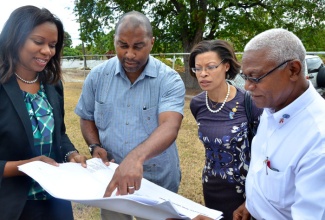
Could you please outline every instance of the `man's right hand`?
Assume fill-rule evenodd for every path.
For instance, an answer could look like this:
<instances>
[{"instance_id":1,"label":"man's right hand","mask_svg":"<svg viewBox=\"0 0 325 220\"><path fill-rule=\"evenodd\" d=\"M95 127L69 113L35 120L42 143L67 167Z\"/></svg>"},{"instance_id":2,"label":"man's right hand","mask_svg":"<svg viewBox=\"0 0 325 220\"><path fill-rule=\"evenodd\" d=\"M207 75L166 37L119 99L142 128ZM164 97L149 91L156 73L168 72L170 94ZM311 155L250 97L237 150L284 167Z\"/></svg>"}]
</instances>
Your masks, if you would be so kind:
<instances>
[{"instance_id":1,"label":"man's right hand","mask_svg":"<svg viewBox=\"0 0 325 220\"><path fill-rule=\"evenodd\" d=\"M109 155L105 149L100 147L95 147L93 151L92 157L95 158L101 158L104 164L109 165L109 162L114 162L115 160L110 156L112 155Z\"/></svg>"}]
</instances>

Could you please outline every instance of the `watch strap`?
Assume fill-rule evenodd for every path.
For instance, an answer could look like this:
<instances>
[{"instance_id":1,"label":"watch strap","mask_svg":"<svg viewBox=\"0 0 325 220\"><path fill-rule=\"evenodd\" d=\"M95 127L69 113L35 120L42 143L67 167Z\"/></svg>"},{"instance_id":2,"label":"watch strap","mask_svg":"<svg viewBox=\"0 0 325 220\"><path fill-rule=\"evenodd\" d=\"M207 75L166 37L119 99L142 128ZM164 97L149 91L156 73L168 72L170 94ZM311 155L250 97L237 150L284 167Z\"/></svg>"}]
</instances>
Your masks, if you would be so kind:
<instances>
[{"instance_id":1,"label":"watch strap","mask_svg":"<svg viewBox=\"0 0 325 220\"><path fill-rule=\"evenodd\" d=\"M97 147L103 148L101 144L97 143L93 143L95 144L91 144L88 146L90 154L92 155L93 153L94 148Z\"/></svg>"}]
</instances>

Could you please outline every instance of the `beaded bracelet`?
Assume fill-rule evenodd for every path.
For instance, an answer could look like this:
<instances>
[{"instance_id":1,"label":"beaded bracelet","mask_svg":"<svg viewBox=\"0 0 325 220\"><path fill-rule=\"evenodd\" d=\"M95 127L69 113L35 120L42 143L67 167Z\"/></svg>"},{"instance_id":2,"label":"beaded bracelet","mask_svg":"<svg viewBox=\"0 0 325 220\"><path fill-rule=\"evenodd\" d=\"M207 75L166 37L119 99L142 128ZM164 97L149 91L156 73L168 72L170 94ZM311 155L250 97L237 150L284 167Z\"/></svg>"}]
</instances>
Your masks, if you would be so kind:
<instances>
[{"instance_id":1,"label":"beaded bracelet","mask_svg":"<svg viewBox=\"0 0 325 220\"><path fill-rule=\"evenodd\" d=\"M64 162L68 162L68 158L71 154L77 152L75 153L80 153L76 150L72 150L74 151L70 151L65 155L64 160Z\"/></svg>"}]
</instances>

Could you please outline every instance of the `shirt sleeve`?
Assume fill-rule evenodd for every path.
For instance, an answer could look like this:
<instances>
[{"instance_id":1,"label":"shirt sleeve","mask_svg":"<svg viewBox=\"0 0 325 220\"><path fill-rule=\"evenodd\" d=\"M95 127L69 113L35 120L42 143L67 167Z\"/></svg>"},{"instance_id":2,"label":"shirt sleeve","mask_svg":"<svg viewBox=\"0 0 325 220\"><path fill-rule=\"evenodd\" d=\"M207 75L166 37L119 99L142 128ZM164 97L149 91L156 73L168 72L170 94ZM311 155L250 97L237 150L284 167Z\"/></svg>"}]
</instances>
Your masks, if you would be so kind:
<instances>
[{"instance_id":1,"label":"shirt sleeve","mask_svg":"<svg viewBox=\"0 0 325 220\"><path fill-rule=\"evenodd\" d=\"M161 86L161 94L159 108L159 113L165 112L168 111L172 111L177 112L183 115L184 108L185 102L185 86L183 81L177 72L172 71L168 73L167 73L163 80L161 81L163 82Z\"/></svg>"},{"instance_id":2,"label":"shirt sleeve","mask_svg":"<svg viewBox=\"0 0 325 220\"><path fill-rule=\"evenodd\" d=\"M79 100L75 109L75 113L83 119L88 120L94 121L95 100L95 96L97 85L97 79L98 75L96 69L94 69L90 71L90 72L87 76L84 82Z\"/></svg>"}]
</instances>

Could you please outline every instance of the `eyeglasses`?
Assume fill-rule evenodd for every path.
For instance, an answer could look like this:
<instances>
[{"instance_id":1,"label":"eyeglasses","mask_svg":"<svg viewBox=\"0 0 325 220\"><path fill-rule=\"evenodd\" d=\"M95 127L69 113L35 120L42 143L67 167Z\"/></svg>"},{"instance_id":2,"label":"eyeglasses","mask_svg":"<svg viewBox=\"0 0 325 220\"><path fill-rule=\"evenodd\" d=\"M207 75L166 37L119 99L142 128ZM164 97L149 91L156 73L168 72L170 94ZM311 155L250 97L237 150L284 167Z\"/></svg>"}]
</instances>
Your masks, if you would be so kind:
<instances>
[{"instance_id":1,"label":"eyeglasses","mask_svg":"<svg viewBox=\"0 0 325 220\"><path fill-rule=\"evenodd\" d=\"M245 81L248 80L255 83L259 83L261 80L262 79L269 75L270 74L283 65L293 60L292 58L291 60L287 60L282 63L271 70L265 74L258 78L252 77L250 77L246 75L242 72L239 74Z\"/></svg>"},{"instance_id":2,"label":"eyeglasses","mask_svg":"<svg viewBox=\"0 0 325 220\"><path fill-rule=\"evenodd\" d=\"M204 70L204 71L209 73L213 71L213 70L217 68L223 63L224 59L218 64L216 65L211 65L204 68ZM198 74L202 73L203 69L203 68L198 68L194 67L190 69L195 73Z\"/></svg>"}]
</instances>

